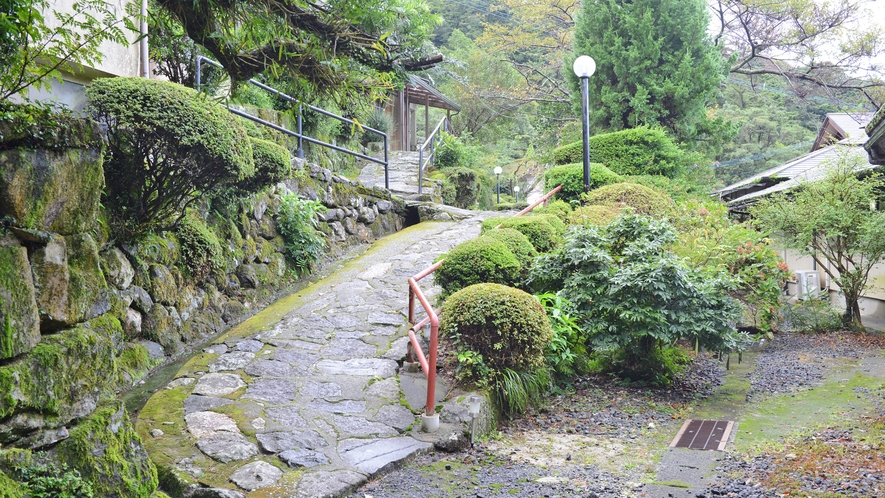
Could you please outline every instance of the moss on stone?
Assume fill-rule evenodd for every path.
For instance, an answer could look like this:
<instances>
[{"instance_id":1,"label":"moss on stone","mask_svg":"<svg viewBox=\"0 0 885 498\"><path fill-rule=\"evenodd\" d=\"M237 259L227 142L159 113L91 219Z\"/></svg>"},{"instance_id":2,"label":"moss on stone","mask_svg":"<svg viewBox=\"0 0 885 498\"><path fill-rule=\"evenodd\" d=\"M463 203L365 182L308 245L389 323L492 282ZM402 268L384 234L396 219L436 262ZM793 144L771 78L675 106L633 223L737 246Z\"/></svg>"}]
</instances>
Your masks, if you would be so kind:
<instances>
[{"instance_id":1,"label":"moss on stone","mask_svg":"<svg viewBox=\"0 0 885 498\"><path fill-rule=\"evenodd\" d=\"M75 328L45 337L31 352L15 362L0 367L0 417L5 417L14 413L19 406L44 413L59 416L63 424L74 415L74 406L90 396L96 399L104 392L115 387L107 381L116 377L115 349L112 342L94 331L82 325Z\"/></svg>"},{"instance_id":2,"label":"moss on stone","mask_svg":"<svg viewBox=\"0 0 885 498\"><path fill-rule=\"evenodd\" d=\"M153 365L149 352L142 344L127 344L124 348L117 361L117 369L119 377L118 384L130 384L146 375Z\"/></svg>"},{"instance_id":3,"label":"moss on stone","mask_svg":"<svg viewBox=\"0 0 885 498\"><path fill-rule=\"evenodd\" d=\"M27 257L27 251L9 236L10 246L0 246L0 326L2 330L0 337L0 358L11 358L29 350L40 341L39 317L37 312L36 293L33 283L31 270Z\"/></svg>"},{"instance_id":4,"label":"moss on stone","mask_svg":"<svg viewBox=\"0 0 885 498\"><path fill-rule=\"evenodd\" d=\"M58 445L59 457L92 482L97 496L107 497L148 498L157 487L158 483L156 468L151 461L121 402L111 402L100 406L89 416L72 429L68 439Z\"/></svg>"},{"instance_id":5,"label":"moss on stone","mask_svg":"<svg viewBox=\"0 0 885 498\"><path fill-rule=\"evenodd\" d=\"M1 471L0 472L0 498L16 498L25 497L25 491L21 484L20 484Z\"/></svg>"},{"instance_id":6,"label":"moss on stone","mask_svg":"<svg viewBox=\"0 0 885 498\"><path fill-rule=\"evenodd\" d=\"M173 266L178 262L181 256L180 244L176 236L170 232L166 232L161 235L151 234L146 235L137 242L135 250L135 256L137 260L146 264L155 263L167 266Z\"/></svg>"},{"instance_id":7,"label":"moss on stone","mask_svg":"<svg viewBox=\"0 0 885 498\"><path fill-rule=\"evenodd\" d=\"M90 235L83 233L66 238L66 248L70 280L68 285L69 319L70 323L76 323L90 319L108 311L110 303L99 302L106 300L107 284L100 266L100 258L97 245Z\"/></svg>"}]
</instances>

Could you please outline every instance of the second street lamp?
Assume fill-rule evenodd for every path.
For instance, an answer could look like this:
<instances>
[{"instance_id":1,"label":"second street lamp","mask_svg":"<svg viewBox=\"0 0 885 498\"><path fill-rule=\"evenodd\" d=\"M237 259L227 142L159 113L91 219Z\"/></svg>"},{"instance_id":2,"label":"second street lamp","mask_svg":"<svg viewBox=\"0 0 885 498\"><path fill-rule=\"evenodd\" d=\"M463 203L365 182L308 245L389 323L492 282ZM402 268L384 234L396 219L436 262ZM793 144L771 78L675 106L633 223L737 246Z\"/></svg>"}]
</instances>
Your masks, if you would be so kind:
<instances>
[{"instance_id":1,"label":"second street lamp","mask_svg":"<svg viewBox=\"0 0 885 498\"><path fill-rule=\"evenodd\" d=\"M500 202L500 175L503 171L501 167L500 166L494 168L494 173L496 174L497 180L497 202L495 203L499 204Z\"/></svg>"},{"instance_id":2,"label":"second street lamp","mask_svg":"<svg viewBox=\"0 0 885 498\"><path fill-rule=\"evenodd\" d=\"M582 55L575 60L573 67L575 74L581 79L582 91L582 120L583 142L583 162L584 184L584 191L588 192L590 188L590 169L589 162L590 158L589 145L589 78L595 72L596 66L594 59L586 55Z\"/></svg>"},{"instance_id":3,"label":"second street lamp","mask_svg":"<svg viewBox=\"0 0 885 498\"><path fill-rule=\"evenodd\" d=\"M517 186L514 186L515 198L515 202L518 203L519 201L519 194L520 188L517 184Z\"/></svg>"}]
</instances>

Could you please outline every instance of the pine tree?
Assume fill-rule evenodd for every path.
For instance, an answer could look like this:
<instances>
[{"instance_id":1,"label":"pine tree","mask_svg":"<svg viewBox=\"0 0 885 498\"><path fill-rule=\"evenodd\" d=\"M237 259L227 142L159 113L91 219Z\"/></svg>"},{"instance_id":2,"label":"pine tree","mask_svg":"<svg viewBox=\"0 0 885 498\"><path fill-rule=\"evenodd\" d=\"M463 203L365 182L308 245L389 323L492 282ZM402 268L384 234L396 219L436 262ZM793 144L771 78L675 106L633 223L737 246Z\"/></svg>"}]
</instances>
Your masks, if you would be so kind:
<instances>
[{"instance_id":1,"label":"pine tree","mask_svg":"<svg viewBox=\"0 0 885 498\"><path fill-rule=\"evenodd\" d=\"M597 72L589 79L591 123L595 130L615 131L643 125L662 125L681 141L694 142L721 137L730 131L730 126L721 120L709 119L707 110L714 105L728 71L719 50L707 34L709 17L704 0L585 0L577 23L574 43L576 56L589 55L597 62ZM571 73L576 100L580 102L580 81Z\"/></svg>"}]
</instances>

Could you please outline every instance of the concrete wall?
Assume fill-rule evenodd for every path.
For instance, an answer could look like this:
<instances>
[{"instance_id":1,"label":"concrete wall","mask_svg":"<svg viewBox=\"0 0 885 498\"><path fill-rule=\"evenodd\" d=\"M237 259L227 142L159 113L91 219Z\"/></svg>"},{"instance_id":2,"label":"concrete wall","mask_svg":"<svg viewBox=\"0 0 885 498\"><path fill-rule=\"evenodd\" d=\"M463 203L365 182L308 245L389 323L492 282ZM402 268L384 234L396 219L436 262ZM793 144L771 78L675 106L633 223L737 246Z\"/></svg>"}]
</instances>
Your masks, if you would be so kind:
<instances>
[{"instance_id":1,"label":"concrete wall","mask_svg":"<svg viewBox=\"0 0 885 498\"><path fill-rule=\"evenodd\" d=\"M871 271L866 290L860 304L862 316L867 316L879 319L885 319L885 264L881 263L874 266ZM829 278L824 269L817 266L811 257L801 255L792 250L783 250L780 254L792 271L815 270L820 273L821 281L821 288L827 291L834 306L844 307L844 299L840 292L839 286ZM790 296L795 296L797 292L795 279L788 284L788 292Z\"/></svg>"},{"instance_id":2,"label":"concrete wall","mask_svg":"<svg viewBox=\"0 0 885 498\"><path fill-rule=\"evenodd\" d=\"M138 33L126 29L122 21L126 13L126 2L122 0L106 0L117 13L120 28L124 33L129 43L125 44L106 42L101 45L100 50L103 55L103 60L92 67L81 67L76 71L62 73L62 81L52 81L50 90L31 90L29 96L32 100L51 101L63 104L75 111L81 111L85 103L85 86L94 79L102 77L127 76L140 76L141 49L137 41ZM47 26L54 29L60 27L61 23L55 13L73 14L73 0L50 0L48 9L44 14ZM140 2L136 1L134 8L140 6Z\"/></svg>"}]
</instances>

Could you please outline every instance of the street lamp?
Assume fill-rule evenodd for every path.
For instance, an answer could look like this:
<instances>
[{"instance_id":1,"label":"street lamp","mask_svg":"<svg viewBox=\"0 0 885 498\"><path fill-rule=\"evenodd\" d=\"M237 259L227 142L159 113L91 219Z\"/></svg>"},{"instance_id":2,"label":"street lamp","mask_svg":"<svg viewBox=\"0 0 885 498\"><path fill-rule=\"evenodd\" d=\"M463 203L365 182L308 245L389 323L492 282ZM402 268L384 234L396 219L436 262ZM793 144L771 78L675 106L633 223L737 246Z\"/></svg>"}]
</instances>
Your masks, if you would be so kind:
<instances>
[{"instance_id":1,"label":"street lamp","mask_svg":"<svg viewBox=\"0 0 885 498\"><path fill-rule=\"evenodd\" d=\"M516 195L516 203L520 202L519 201L519 194L520 188L517 184L517 186L514 186L514 191Z\"/></svg>"},{"instance_id":2,"label":"street lamp","mask_svg":"<svg viewBox=\"0 0 885 498\"><path fill-rule=\"evenodd\" d=\"M581 79L582 87L582 114L583 148L584 192L590 191L590 176L589 127L589 77L594 74L596 67L594 59L586 55L582 55L575 60L573 67L576 76Z\"/></svg>"},{"instance_id":3,"label":"street lamp","mask_svg":"<svg viewBox=\"0 0 885 498\"><path fill-rule=\"evenodd\" d=\"M500 175L503 171L501 167L499 166L494 168L494 173L496 174L497 180L497 204L501 203L500 202Z\"/></svg>"}]
</instances>

